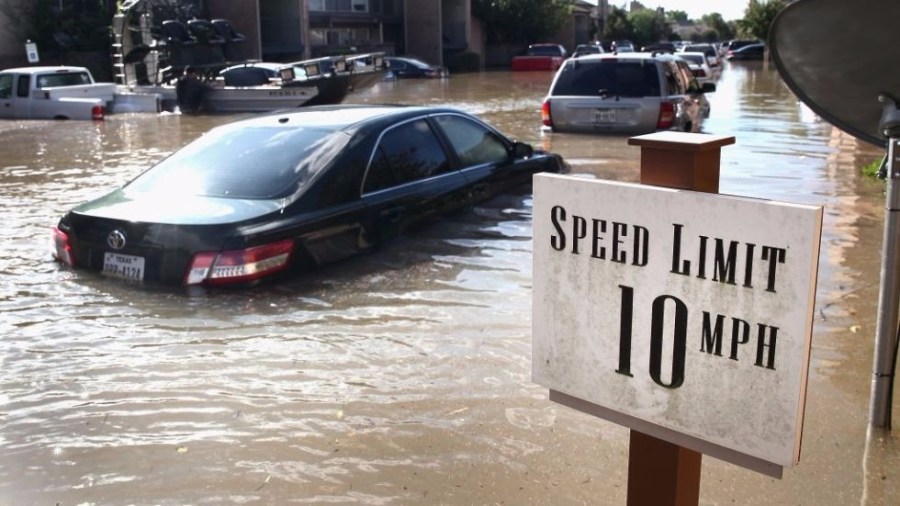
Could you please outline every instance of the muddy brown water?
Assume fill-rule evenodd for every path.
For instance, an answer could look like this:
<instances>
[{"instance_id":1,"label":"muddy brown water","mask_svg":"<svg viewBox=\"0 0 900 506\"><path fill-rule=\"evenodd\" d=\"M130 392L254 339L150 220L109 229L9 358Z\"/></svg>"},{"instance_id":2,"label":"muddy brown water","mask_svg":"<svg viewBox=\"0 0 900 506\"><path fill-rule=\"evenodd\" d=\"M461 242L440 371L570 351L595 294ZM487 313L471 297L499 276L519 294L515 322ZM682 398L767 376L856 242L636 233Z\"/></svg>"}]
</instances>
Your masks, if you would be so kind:
<instances>
[{"instance_id":1,"label":"muddy brown water","mask_svg":"<svg viewBox=\"0 0 900 506\"><path fill-rule=\"evenodd\" d=\"M503 196L396 241L384 249L287 282L248 290L211 293L148 289L60 268L49 257L49 230L66 209L121 183L207 129L238 117L237 116L113 115L103 123L0 121L0 337L0 505L149 504L625 504L628 430L548 402L546 389L530 383L531 309L531 197L527 191ZM858 167L881 156L880 149L861 144L816 117L791 94L774 71L757 63L725 67L703 132L736 136L737 144L723 148L721 192L826 206L805 431L800 464L778 481L712 458L704 458L700 504L898 504L900 459L896 434L866 430L884 209L883 184L859 176ZM441 80L385 82L351 97L356 102L448 104L474 112L512 136L564 155L575 173L636 182L640 152L623 138L548 134L539 129L539 108L550 74L491 72Z\"/></svg>"}]
</instances>

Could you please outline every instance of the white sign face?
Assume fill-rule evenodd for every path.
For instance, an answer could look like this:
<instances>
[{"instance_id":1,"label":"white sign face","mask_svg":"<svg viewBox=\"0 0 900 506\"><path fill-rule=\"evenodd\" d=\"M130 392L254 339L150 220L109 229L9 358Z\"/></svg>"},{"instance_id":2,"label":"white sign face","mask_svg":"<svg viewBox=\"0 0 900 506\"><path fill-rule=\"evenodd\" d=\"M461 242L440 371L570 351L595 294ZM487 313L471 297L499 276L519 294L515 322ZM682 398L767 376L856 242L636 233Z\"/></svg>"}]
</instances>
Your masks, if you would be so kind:
<instances>
[{"instance_id":1,"label":"white sign face","mask_svg":"<svg viewBox=\"0 0 900 506\"><path fill-rule=\"evenodd\" d=\"M26 48L27 58L29 63L39 63L39 57L36 43L28 42L26 44Z\"/></svg>"},{"instance_id":2,"label":"white sign face","mask_svg":"<svg viewBox=\"0 0 900 506\"><path fill-rule=\"evenodd\" d=\"M665 434L678 434L766 463L789 467L799 460L822 218L822 208L640 185L541 174L534 177L533 382L640 422L644 426L662 427Z\"/></svg>"}]
</instances>

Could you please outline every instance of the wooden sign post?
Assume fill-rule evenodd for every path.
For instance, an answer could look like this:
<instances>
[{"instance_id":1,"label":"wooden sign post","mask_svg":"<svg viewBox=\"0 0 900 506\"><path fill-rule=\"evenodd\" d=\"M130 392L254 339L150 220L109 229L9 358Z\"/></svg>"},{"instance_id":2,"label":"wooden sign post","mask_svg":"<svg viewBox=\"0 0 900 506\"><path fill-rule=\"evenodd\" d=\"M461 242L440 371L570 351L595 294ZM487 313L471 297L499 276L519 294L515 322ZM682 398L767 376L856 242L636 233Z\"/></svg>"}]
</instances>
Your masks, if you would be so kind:
<instances>
[{"instance_id":1,"label":"wooden sign post","mask_svg":"<svg viewBox=\"0 0 900 506\"><path fill-rule=\"evenodd\" d=\"M627 494L629 506L649 505L670 506L696 506L699 500L702 454L637 431L632 429L630 434ZM629 145L641 146L640 180L642 184L714 193L718 193L720 174L720 152L722 147L735 143L735 137L695 135L672 132L661 132L628 139Z\"/></svg>"},{"instance_id":2,"label":"wooden sign post","mask_svg":"<svg viewBox=\"0 0 900 506\"><path fill-rule=\"evenodd\" d=\"M734 137L665 132L631 138L629 144L641 147L641 185L542 173L534 177L534 220L532 380L549 388L549 400L630 428L628 505L695 506L699 501L702 454L717 458L776 478L799 461L811 340L823 208L718 194L720 147L734 143Z\"/></svg>"}]
</instances>

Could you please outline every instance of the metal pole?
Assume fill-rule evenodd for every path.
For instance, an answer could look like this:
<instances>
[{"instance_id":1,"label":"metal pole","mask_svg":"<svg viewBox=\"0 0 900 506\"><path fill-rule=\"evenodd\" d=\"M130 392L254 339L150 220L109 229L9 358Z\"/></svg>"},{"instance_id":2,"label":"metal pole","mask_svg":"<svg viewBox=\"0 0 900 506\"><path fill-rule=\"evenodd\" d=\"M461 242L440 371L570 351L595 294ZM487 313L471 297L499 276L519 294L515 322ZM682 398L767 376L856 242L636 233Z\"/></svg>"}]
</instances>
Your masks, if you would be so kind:
<instances>
[{"instance_id":1,"label":"metal pole","mask_svg":"<svg viewBox=\"0 0 900 506\"><path fill-rule=\"evenodd\" d=\"M900 115L897 110L895 101L887 97L880 98L886 104L881 126L889 138L886 162L887 170L887 189L879 303L875 354L873 367L874 371L870 409L870 424L875 427L891 429L892 396L900 327L900 141L899 137Z\"/></svg>"}]
</instances>

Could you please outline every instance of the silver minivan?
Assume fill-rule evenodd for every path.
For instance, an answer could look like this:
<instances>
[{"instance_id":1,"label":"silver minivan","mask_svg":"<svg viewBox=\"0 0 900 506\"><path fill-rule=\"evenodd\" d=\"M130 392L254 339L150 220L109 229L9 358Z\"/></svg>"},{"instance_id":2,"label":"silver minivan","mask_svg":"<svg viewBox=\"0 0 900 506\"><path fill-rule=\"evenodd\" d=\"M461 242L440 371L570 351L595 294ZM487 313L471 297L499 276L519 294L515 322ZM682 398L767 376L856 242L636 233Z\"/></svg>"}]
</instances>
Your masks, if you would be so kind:
<instances>
[{"instance_id":1,"label":"silver minivan","mask_svg":"<svg viewBox=\"0 0 900 506\"><path fill-rule=\"evenodd\" d=\"M569 132L625 134L635 135L663 130L700 131L702 120L709 116L709 104L704 94L715 91L715 83L698 84L685 61L670 54L644 53L616 54L588 55L566 61L557 72L542 106L542 123L552 131Z\"/></svg>"}]
</instances>

